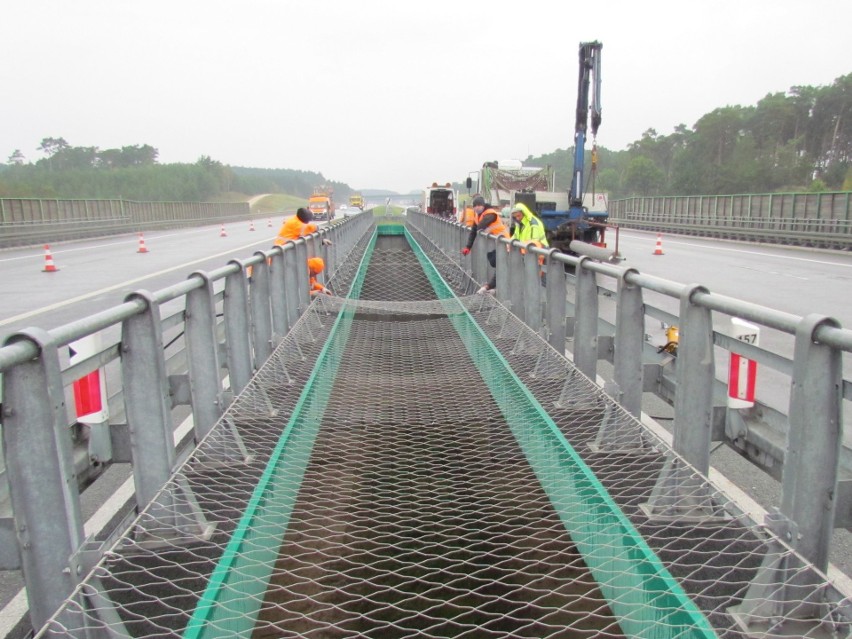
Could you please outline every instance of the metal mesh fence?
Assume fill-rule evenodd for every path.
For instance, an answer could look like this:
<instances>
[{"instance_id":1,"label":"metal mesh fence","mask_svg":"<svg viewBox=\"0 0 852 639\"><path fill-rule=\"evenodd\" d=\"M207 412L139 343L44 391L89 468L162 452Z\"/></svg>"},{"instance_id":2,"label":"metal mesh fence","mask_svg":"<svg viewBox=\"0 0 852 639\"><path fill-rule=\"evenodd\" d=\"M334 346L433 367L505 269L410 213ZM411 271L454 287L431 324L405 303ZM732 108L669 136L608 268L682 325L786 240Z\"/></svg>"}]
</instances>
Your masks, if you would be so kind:
<instances>
[{"instance_id":1,"label":"metal mesh fence","mask_svg":"<svg viewBox=\"0 0 852 639\"><path fill-rule=\"evenodd\" d=\"M845 637L850 627L825 595L824 580L739 513L732 503L672 455L669 450L489 295L450 297L450 290L467 291L470 281L415 233L438 270L433 272L404 236L378 237L341 269L332 284L335 291L351 290L356 300L319 296L215 428L123 538L107 554L44 631L45 636L84 636L83 629L136 637L677 637L744 636L729 608L740 604L758 574L767 575L777 606L743 608L772 634L791 629L793 616L816 618L822 631ZM784 561L784 571L760 570L763 561L774 553Z\"/></svg>"}]
</instances>

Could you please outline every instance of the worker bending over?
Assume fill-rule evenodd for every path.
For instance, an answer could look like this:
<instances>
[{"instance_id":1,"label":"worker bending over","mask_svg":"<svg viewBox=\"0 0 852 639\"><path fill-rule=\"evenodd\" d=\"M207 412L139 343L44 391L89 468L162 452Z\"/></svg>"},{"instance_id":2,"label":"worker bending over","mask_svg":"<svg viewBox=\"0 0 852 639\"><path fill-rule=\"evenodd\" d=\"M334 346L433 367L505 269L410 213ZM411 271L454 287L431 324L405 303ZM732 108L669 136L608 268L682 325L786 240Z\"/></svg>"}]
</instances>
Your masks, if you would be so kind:
<instances>
[{"instance_id":1,"label":"worker bending over","mask_svg":"<svg viewBox=\"0 0 852 639\"><path fill-rule=\"evenodd\" d=\"M487 234L509 238L509 234L498 212L487 204L481 195L475 197L472 202L473 208L476 218L476 222L471 228L466 247L462 249L463 256L469 254L479 231L485 231ZM496 270L487 283L482 286L476 293L491 293L496 287ZM488 262L492 269L496 268L496 249L487 252Z\"/></svg>"},{"instance_id":2,"label":"worker bending over","mask_svg":"<svg viewBox=\"0 0 852 639\"><path fill-rule=\"evenodd\" d=\"M512 238L516 239L524 245L531 244L540 248L549 246L546 236L544 224L538 217L534 215L528 207L522 203L516 203L511 210L511 216L514 222L513 229Z\"/></svg>"},{"instance_id":3,"label":"worker bending over","mask_svg":"<svg viewBox=\"0 0 852 639\"><path fill-rule=\"evenodd\" d=\"M312 297L319 294L331 295L332 294L331 290L322 285L317 279L317 277L324 269L324 262L322 258L316 257L312 257L307 260L309 274L310 294Z\"/></svg>"},{"instance_id":4,"label":"worker bending over","mask_svg":"<svg viewBox=\"0 0 852 639\"><path fill-rule=\"evenodd\" d=\"M313 215L309 209L303 208L299 208L294 216L287 217L279 230L274 242L274 246L282 246L289 241L294 241L307 236L318 231L318 226L313 221ZM247 277L251 279L253 272L253 268L250 264L246 271ZM333 244L328 238L322 238L322 244L327 246ZM271 265L272 261L270 257L266 262Z\"/></svg>"},{"instance_id":5,"label":"worker bending over","mask_svg":"<svg viewBox=\"0 0 852 639\"><path fill-rule=\"evenodd\" d=\"M288 217L284 222L278 232L278 234L274 241L275 245L280 246L291 240L294 241L298 239L309 235L318 231L318 226L313 221L313 215L309 209L303 208L299 208L294 216ZM331 241L324 237L322 243L325 245L330 245Z\"/></svg>"}]
</instances>

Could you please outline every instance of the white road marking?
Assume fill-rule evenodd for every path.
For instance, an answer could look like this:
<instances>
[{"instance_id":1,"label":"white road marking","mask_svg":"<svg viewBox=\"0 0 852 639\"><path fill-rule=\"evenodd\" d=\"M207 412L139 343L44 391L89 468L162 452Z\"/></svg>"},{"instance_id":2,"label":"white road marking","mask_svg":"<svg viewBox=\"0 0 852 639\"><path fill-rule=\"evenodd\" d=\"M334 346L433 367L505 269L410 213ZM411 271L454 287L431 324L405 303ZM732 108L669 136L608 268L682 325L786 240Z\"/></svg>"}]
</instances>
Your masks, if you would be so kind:
<instances>
[{"instance_id":1,"label":"white road marking","mask_svg":"<svg viewBox=\"0 0 852 639\"><path fill-rule=\"evenodd\" d=\"M738 268L764 274L767 274L780 277L788 277L805 281L807 281L811 278L801 276L791 273L784 273L775 271L767 270L744 266L736 267L738 266L733 266L733 268Z\"/></svg>"},{"instance_id":2,"label":"white road marking","mask_svg":"<svg viewBox=\"0 0 852 639\"><path fill-rule=\"evenodd\" d=\"M112 291L158 276L178 270L184 269L189 266L244 250L260 244L269 243L269 238L246 245L233 248L225 252L215 254L196 260L185 263L137 278L129 280L79 296L8 318L0 322L0 326L32 317L50 311Z\"/></svg>"},{"instance_id":3,"label":"white road marking","mask_svg":"<svg viewBox=\"0 0 852 639\"><path fill-rule=\"evenodd\" d=\"M782 256L777 254L757 252L757 251L710 245L704 243L700 244L670 239L671 235L666 242L686 246L691 246L713 250L740 253L744 253L752 255L768 257L827 265L852 268L852 262L848 263L843 263L784 255ZM634 238L648 237L644 235L633 235ZM779 246L778 248L782 250L788 247ZM713 238L708 238L709 243ZM629 232L626 236L630 237ZM622 230L621 234L625 234Z\"/></svg>"},{"instance_id":4,"label":"white road marking","mask_svg":"<svg viewBox=\"0 0 852 639\"><path fill-rule=\"evenodd\" d=\"M58 255L82 251L90 251L95 249L126 244L132 244L134 245L138 243L138 236L132 238L83 247L51 249L51 255ZM180 237L195 233L210 233L210 228L194 230L184 230L180 232L158 235L150 235L148 240L152 239L156 240L174 237ZM31 255L25 255L14 257L0 258L0 263L31 259L43 259L44 254L41 248ZM271 234L268 241L272 241L275 236Z\"/></svg>"}]
</instances>

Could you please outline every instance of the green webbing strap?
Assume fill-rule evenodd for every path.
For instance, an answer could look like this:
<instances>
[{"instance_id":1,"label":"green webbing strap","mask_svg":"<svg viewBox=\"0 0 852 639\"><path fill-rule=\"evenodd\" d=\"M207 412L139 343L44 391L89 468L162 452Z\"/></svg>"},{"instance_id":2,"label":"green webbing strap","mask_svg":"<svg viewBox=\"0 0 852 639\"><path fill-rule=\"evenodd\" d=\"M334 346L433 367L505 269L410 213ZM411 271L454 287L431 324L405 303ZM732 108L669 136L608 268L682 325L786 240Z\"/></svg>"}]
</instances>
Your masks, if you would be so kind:
<instances>
[{"instance_id":1,"label":"green webbing strap","mask_svg":"<svg viewBox=\"0 0 852 639\"><path fill-rule=\"evenodd\" d=\"M676 638L707 639L717 636L708 621L661 562L590 469L567 441L557 426L448 286L417 242L406 230L406 236L439 298L443 300L449 317L551 502L602 591L626 636L660 639Z\"/></svg>"},{"instance_id":2,"label":"green webbing strap","mask_svg":"<svg viewBox=\"0 0 852 639\"><path fill-rule=\"evenodd\" d=\"M233 534L210 578L207 586L184 632L184 639L208 639L216 637L250 637L294 506L316 435L326 407L346 345L355 311L344 306L333 325L289 420ZM359 297L378 234L374 231L347 297L352 300Z\"/></svg>"}]
</instances>

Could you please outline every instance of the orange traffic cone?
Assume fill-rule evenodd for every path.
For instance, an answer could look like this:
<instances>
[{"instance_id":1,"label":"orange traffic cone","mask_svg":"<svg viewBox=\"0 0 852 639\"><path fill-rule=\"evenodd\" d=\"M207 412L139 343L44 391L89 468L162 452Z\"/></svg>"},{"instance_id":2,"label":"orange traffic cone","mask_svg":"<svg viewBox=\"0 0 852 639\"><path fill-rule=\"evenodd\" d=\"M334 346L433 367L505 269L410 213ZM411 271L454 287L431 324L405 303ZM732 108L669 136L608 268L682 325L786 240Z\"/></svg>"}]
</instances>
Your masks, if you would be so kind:
<instances>
[{"instance_id":1,"label":"orange traffic cone","mask_svg":"<svg viewBox=\"0 0 852 639\"><path fill-rule=\"evenodd\" d=\"M55 272L59 270L55 265L51 254L49 245L44 245L45 253L45 264L42 272Z\"/></svg>"},{"instance_id":2,"label":"orange traffic cone","mask_svg":"<svg viewBox=\"0 0 852 639\"><path fill-rule=\"evenodd\" d=\"M138 248L137 253L146 253L149 251L148 250L145 244L143 233L139 232L139 244Z\"/></svg>"},{"instance_id":3,"label":"orange traffic cone","mask_svg":"<svg viewBox=\"0 0 852 639\"><path fill-rule=\"evenodd\" d=\"M255 232L255 226L254 228L253 220L250 221L250 226L249 231L253 232L254 230Z\"/></svg>"},{"instance_id":4,"label":"orange traffic cone","mask_svg":"<svg viewBox=\"0 0 852 639\"><path fill-rule=\"evenodd\" d=\"M227 234L225 229L224 224L222 224L219 236L222 237L227 237Z\"/></svg>"},{"instance_id":5,"label":"orange traffic cone","mask_svg":"<svg viewBox=\"0 0 852 639\"><path fill-rule=\"evenodd\" d=\"M661 238L661 234L658 233L655 250L652 255L664 255L663 251L662 250Z\"/></svg>"}]
</instances>

